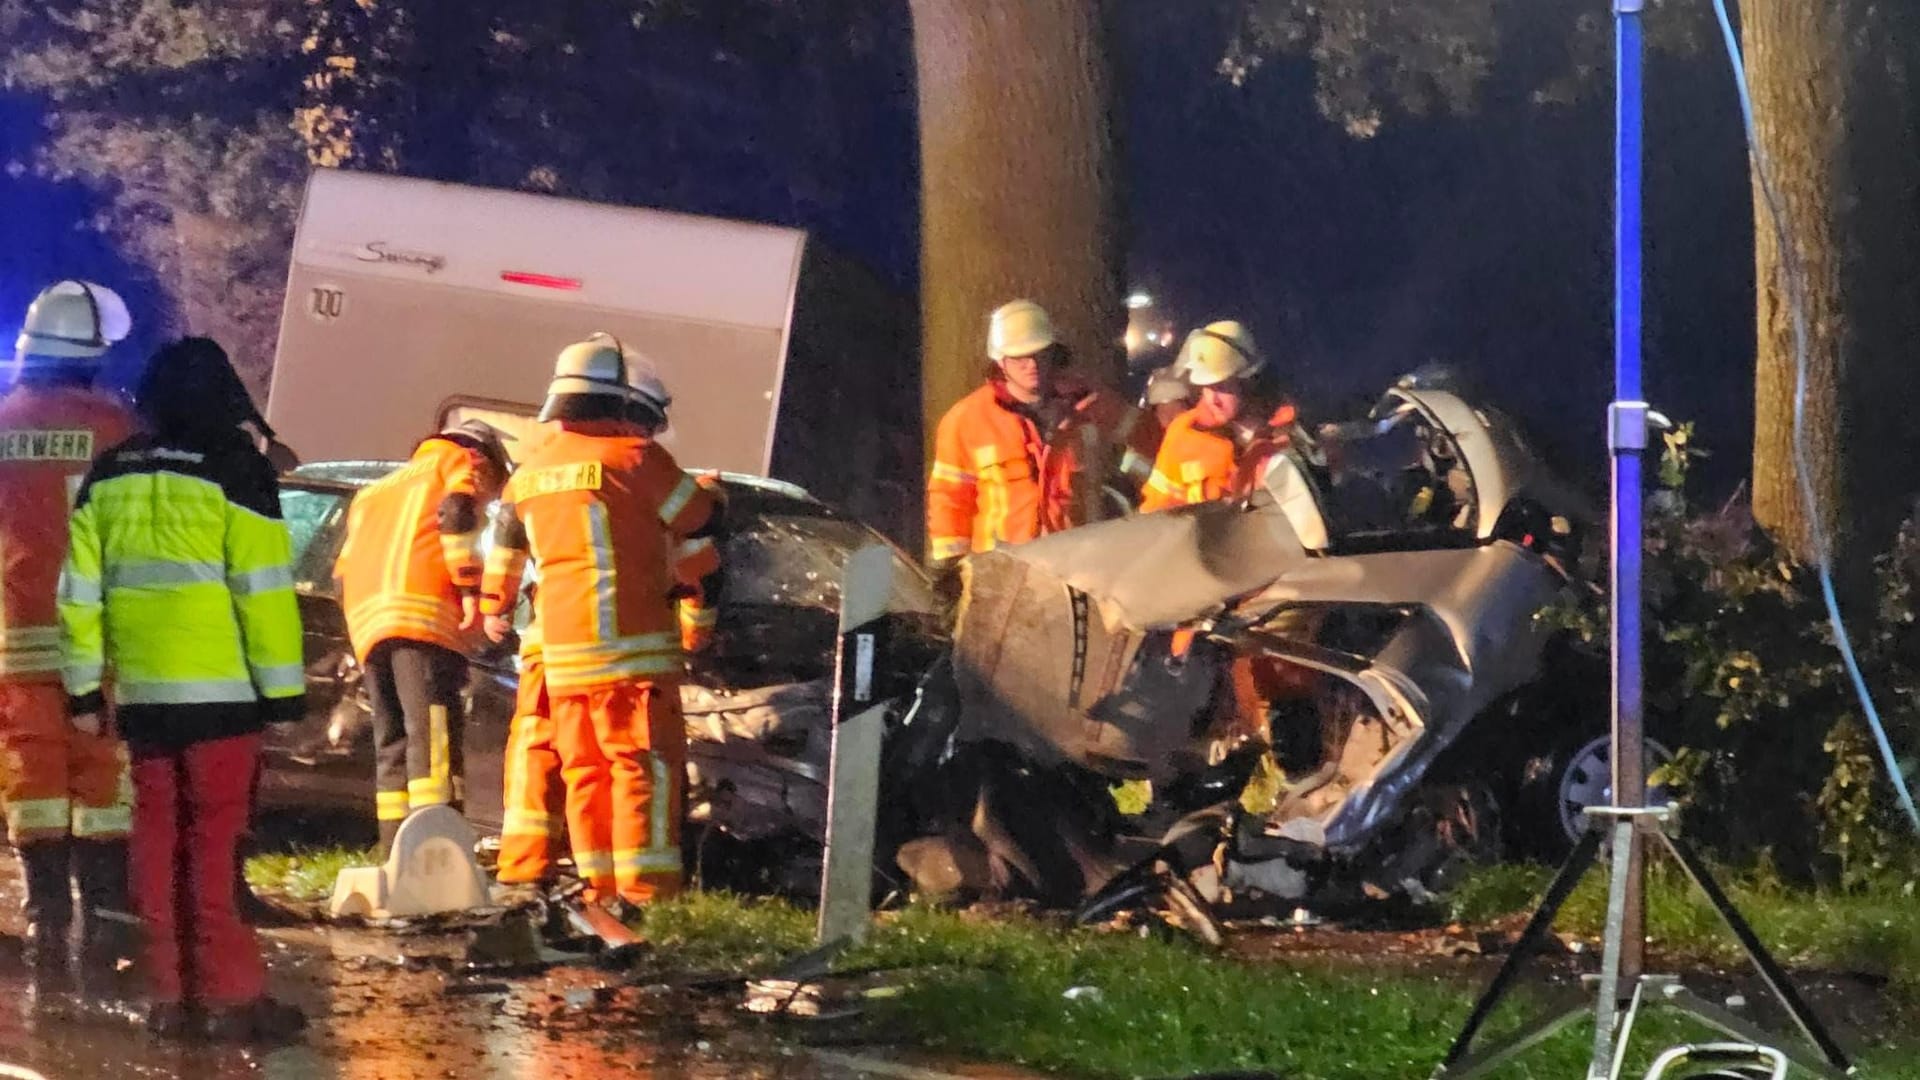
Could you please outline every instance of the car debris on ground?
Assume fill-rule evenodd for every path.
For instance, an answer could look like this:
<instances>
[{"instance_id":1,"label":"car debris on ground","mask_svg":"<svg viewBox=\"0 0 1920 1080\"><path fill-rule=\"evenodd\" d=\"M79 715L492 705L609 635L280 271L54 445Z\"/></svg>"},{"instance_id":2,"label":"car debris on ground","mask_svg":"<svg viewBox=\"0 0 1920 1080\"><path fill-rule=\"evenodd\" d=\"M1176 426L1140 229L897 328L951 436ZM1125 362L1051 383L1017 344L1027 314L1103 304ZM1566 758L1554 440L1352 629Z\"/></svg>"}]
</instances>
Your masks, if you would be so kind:
<instances>
[{"instance_id":1,"label":"car debris on ground","mask_svg":"<svg viewBox=\"0 0 1920 1080\"><path fill-rule=\"evenodd\" d=\"M1327 465L1301 464L1311 504L1259 490L1249 499L1113 520L970 558L958 624L949 640L923 575L901 558L887 670L890 696L874 893L974 901L1026 898L1094 920L1141 903L1204 940L1219 938L1222 916L1331 910L1353 903L1432 899L1463 869L1514 847L1549 855L1569 797L1585 797L1563 771L1601 718L1565 705L1578 686L1537 615L1584 585L1587 508L1549 473L1506 418L1443 388L1412 381L1391 388L1365 418L1321 429ZM849 552L875 535L785 487L726 477L745 527L728 542L732 575L715 652L682 690L689 734L688 852L700 885L811 898L817 888L826 821L832 653L838 572ZM358 770L350 674L314 655L316 677L336 678L336 700L273 769L282 780L314 761ZM511 666L478 671L468 757L482 802L511 696ZM309 494L379 474L378 466L309 466ZM310 538L323 562L328 533L323 520ZM1120 809L1115 788L1131 789L1141 805ZM346 739L344 754L313 750Z\"/></svg>"}]
</instances>

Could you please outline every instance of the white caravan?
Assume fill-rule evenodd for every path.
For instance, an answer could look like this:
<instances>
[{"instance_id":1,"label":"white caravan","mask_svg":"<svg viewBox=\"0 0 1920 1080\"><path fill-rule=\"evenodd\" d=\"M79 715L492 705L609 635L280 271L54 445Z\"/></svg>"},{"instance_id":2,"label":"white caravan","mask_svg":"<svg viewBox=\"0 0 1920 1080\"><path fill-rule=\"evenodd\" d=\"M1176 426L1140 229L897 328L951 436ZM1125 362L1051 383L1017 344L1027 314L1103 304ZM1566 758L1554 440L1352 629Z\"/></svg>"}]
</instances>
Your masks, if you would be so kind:
<instances>
[{"instance_id":1,"label":"white caravan","mask_svg":"<svg viewBox=\"0 0 1920 1080\"><path fill-rule=\"evenodd\" d=\"M437 425L480 414L510 428L527 424L541 401L558 350L596 331L610 332L654 359L676 400L667 442L682 464L792 480L909 542L916 537L919 451L917 349L910 305L856 265L829 253L800 230L368 173L322 169L311 175L297 232L267 411L282 440L307 461L400 458Z\"/></svg>"}]
</instances>

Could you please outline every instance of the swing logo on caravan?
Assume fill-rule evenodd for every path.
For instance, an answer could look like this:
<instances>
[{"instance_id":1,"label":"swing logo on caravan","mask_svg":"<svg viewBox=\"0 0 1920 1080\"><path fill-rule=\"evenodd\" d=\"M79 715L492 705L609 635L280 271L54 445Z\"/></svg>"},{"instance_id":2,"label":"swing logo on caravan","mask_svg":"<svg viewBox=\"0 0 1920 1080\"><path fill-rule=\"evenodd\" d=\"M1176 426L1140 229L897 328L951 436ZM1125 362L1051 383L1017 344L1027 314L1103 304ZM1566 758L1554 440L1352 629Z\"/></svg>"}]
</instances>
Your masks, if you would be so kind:
<instances>
[{"instance_id":1,"label":"swing logo on caravan","mask_svg":"<svg viewBox=\"0 0 1920 1080\"><path fill-rule=\"evenodd\" d=\"M394 248L385 241L375 241L363 244L354 250L353 255L358 261L423 267L428 274L434 274L446 266L445 256Z\"/></svg>"}]
</instances>

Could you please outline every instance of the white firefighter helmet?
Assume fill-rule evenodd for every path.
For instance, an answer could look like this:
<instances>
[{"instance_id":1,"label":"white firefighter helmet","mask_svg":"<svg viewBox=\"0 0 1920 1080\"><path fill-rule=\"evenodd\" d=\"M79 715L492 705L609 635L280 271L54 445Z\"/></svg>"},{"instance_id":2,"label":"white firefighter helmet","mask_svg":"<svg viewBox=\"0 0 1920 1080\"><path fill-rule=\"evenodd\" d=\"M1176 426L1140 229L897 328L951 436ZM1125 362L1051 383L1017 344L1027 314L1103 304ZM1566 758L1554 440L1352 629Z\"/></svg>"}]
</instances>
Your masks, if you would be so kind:
<instances>
[{"instance_id":1,"label":"white firefighter helmet","mask_svg":"<svg viewBox=\"0 0 1920 1080\"><path fill-rule=\"evenodd\" d=\"M566 347L558 355L546 402L538 419L542 422L553 420L557 401L564 396L600 396L616 398L655 414L661 424L665 425L671 397L650 359L623 344L610 333L597 332L588 339Z\"/></svg>"},{"instance_id":2,"label":"white firefighter helmet","mask_svg":"<svg viewBox=\"0 0 1920 1080\"><path fill-rule=\"evenodd\" d=\"M1169 365L1152 371L1142 393L1142 404L1150 407L1187 401L1192 393L1178 366Z\"/></svg>"},{"instance_id":3,"label":"white firefighter helmet","mask_svg":"<svg viewBox=\"0 0 1920 1080\"><path fill-rule=\"evenodd\" d=\"M992 312L989 322L987 351L990 359L1000 363L1008 358L1033 356L1055 344L1057 339L1052 321L1046 310L1032 300L1018 299L1003 305Z\"/></svg>"},{"instance_id":4,"label":"white firefighter helmet","mask_svg":"<svg viewBox=\"0 0 1920 1080\"><path fill-rule=\"evenodd\" d=\"M1259 371L1264 363L1248 330L1237 321L1216 321L1193 331L1187 337L1174 367L1196 388L1220 384L1234 378L1249 376Z\"/></svg>"},{"instance_id":5,"label":"white firefighter helmet","mask_svg":"<svg viewBox=\"0 0 1920 1080\"><path fill-rule=\"evenodd\" d=\"M131 318L124 300L110 288L70 278L45 288L30 305L15 346L15 361L22 364L53 363L97 360L115 343L123 339L131 330Z\"/></svg>"}]
</instances>

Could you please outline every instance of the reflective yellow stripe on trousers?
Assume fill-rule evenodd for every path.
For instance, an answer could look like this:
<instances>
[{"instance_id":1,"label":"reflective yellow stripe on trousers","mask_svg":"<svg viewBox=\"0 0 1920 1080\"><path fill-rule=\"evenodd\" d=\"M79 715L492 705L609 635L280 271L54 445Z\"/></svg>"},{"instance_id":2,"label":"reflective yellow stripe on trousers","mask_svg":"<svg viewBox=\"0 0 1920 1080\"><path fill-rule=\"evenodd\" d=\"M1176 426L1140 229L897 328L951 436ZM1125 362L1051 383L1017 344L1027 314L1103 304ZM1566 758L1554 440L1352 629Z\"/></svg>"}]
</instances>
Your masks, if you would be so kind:
<instances>
[{"instance_id":1,"label":"reflective yellow stripe on trousers","mask_svg":"<svg viewBox=\"0 0 1920 1080\"><path fill-rule=\"evenodd\" d=\"M648 808L650 832L648 848L641 850L621 850L615 852L615 871L621 878L629 880L647 874L677 873L683 869L681 851L670 842L670 820L672 808L672 777L670 765L659 755L647 753L652 779L652 789Z\"/></svg>"},{"instance_id":2,"label":"reflective yellow stripe on trousers","mask_svg":"<svg viewBox=\"0 0 1920 1080\"><path fill-rule=\"evenodd\" d=\"M429 743L429 776L425 778L409 779L407 797L410 809L450 803L455 795L450 763L449 728L449 712L447 706L435 704L429 707L428 739Z\"/></svg>"},{"instance_id":3,"label":"reflective yellow stripe on trousers","mask_svg":"<svg viewBox=\"0 0 1920 1080\"><path fill-rule=\"evenodd\" d=\"M582 852L576 850L573 854L576 871L582 878L589 879L610 877L614 873L612 856L604 851L594 851Z\"/></svg>"},{"instance_id":4,"label":"reflective yellow stripe on trousers","mask_svg":"<svg viewBox=\"0 0 1920 1080\"><path fill-rule=\"evenodd\" d=\"M402 820L407 816L409 809L409 792L404 790L397 791L379 791L376 796L376 816L379 821L393 821Z\"/></svg>"},{"instance_id":5,"label":"reflective yellow stripe on trousers","mask_svg":"<svg viewBox=\"0 0 1920 1080\"><path fill-rule=\"evenodd\" d=\"M502 836L530 836L553 837L559 834L558 821L548 812L523 809L507 809L504 814Z\"/></svg>"}]
</instances>

